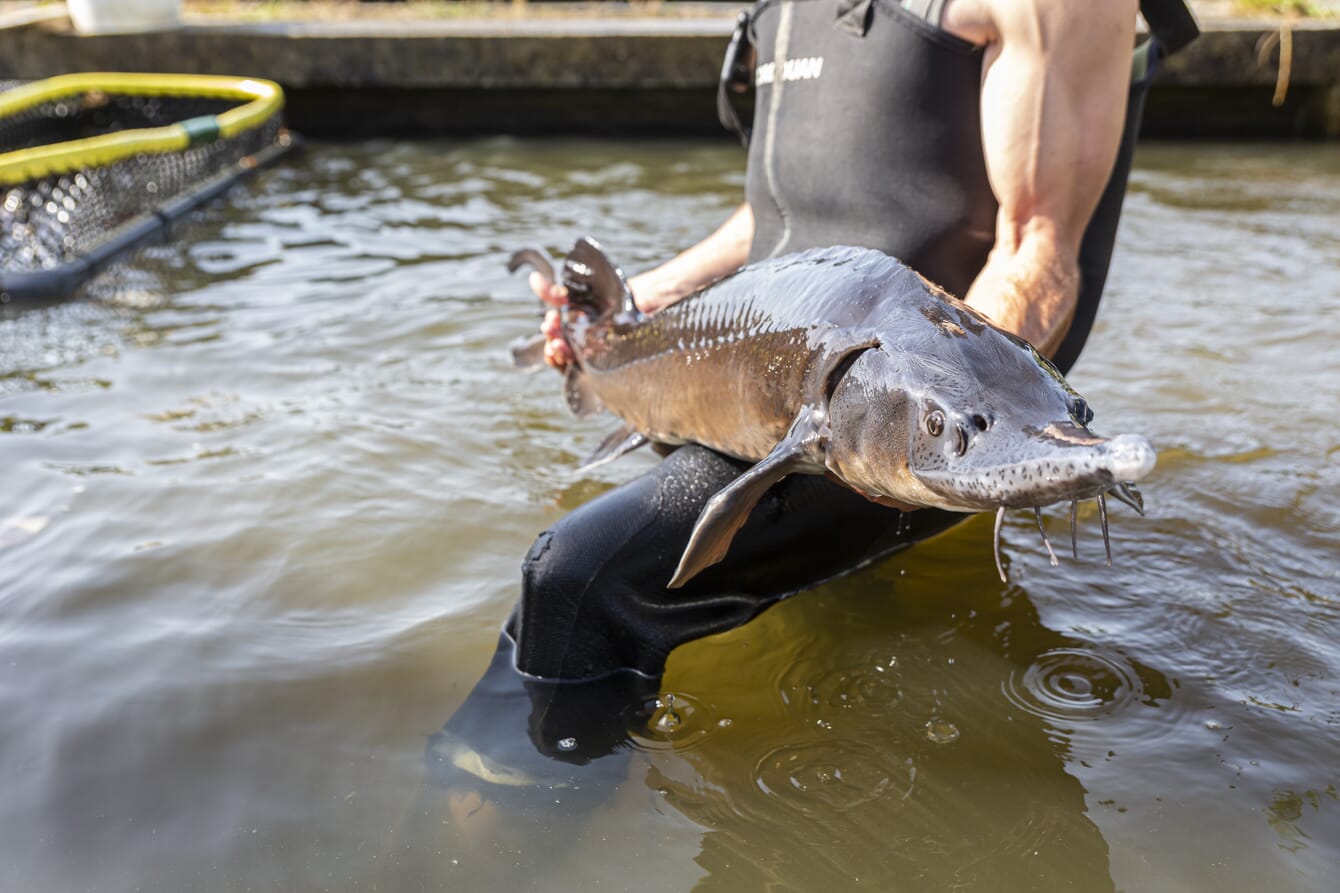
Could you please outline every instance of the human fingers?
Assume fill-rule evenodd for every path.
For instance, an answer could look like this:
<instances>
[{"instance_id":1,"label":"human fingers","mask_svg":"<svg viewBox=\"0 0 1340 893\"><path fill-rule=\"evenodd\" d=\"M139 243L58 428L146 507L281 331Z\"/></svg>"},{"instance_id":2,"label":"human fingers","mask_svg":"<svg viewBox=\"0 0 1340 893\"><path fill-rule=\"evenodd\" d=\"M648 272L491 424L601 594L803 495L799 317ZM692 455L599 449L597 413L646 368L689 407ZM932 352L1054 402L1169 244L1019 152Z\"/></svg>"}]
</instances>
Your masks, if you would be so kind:
<instances>
[{"instance_id":1,"label":"human fingers","mask_svg":"<svg viewBox=\"0 0 1340 893\"><path fill-rule=\"evenodd\" d=\"M546 314L540 330L545 337L544 359L547 364L561 371L565 370L575 359L570 347L563 335L559 312L555 309L551 309Z\"/></svg>"},{"instance_id":2,"label":"human fingers","mask_svg":"<svg viewBox=\"0 0 1340 893\"><path fill-rule=\"evenodd\" d=\"M541 332L545 335L546 339L552 340L561 338L562 334L562 325L560 312L556 309L549 309L545 314L541 326Z\"/></svg>"},{"instance_id":3,"label":"human fingers","mask_svg":"<svg viewBox=\"0 0 1340 893\"><path fill-rule=\"evenodd\" d=\"M551 306L558 307L566 306L568 299L568 293L566 287L553 282L538 272L532 272L528 278L528 282L534 293L543 301Z\"/></svg>"},{"instance_id":4,"label":"human fingers","mask_svg":"<svg viewBox=\"0 0 1340 893\"><path fill-rule=\"evenodd\" d=\"M555 340L545 342L544 359L547 364L559 371L565 371L572 363L574 359L572 352L566 343L561 340Z\"/></svg>"}]
</instances>

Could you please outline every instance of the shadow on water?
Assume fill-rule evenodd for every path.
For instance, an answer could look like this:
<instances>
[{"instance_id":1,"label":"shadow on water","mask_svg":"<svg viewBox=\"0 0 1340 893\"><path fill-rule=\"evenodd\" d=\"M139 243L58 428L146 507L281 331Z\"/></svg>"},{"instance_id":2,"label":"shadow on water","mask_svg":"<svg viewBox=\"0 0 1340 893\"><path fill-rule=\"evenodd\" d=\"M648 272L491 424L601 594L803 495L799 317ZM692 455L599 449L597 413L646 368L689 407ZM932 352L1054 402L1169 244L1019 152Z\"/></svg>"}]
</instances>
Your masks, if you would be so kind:
<instances>
[{"instance_id":1,"label":"shadow on water","mask_svg":"<svg viewBox=\"0 0 1340 893\"><path fill-rule=\"evenodd\" d=\"M1107 842L1088 814L1085 789L1071 770L1071 732L1079 725L1119 718L1133 706L1157 707L1170 696L1170 682L1156 671L1044 626L1027 592L1017 584L1002 588L989 561L964 561L964 552L983 552L982 521L852 576L785 601L746 627L679 648L657 690L629 678L558 687L562 693L525 691L504 647L480 685L429 747L428 760L439 793L426 793L418 808L465 832L473 822L495 835L533 841L536 832L579 840L618 791L645 788L657 811L677 814L700 834L697 890L832 889L1112 889ZM596 758L552 752L537 760L537 726L557 716L566 724L608 736ZM527 870L539 890L550 868L534 853ZM474 724L464 735L479 749L455 750L463 717Z\"/></svg>"}]
</instances>

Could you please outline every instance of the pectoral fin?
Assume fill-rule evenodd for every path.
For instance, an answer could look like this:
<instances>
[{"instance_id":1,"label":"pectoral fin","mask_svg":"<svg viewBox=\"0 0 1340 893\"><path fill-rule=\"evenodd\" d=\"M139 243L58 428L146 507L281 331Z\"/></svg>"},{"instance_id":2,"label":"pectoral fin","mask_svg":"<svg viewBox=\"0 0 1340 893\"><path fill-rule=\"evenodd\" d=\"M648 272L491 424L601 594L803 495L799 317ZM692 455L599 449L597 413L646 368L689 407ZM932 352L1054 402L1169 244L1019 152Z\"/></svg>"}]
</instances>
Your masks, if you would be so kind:
<instances>
[{"instance_id":1,"label":"pectoral fin","mask_svg":"<svg viewBox=\"0 0 1340 893\"><path fill-rule=\"evenodd\" d=\"M626 424L613 431L603 439L599 446L584 460L577 470L581 472L612 461L648 443L650 439Z\"/></svg>"},{"instance_id":2,"label":"pectoral fin","mask_svg":"<svg viewBox=\"0 0 1340 893\"><path fill-rule=\"evenodd\" d=\"M674 575L666 587L677 590L700 572L724 559L734 537L759 501L771 486L786 476L796 473L822 474L825 470L823 455L828 435L826 411L807 405L798 416L788 433L766 457L709 500L699 517Z\"/></svg>"}]
</instances>

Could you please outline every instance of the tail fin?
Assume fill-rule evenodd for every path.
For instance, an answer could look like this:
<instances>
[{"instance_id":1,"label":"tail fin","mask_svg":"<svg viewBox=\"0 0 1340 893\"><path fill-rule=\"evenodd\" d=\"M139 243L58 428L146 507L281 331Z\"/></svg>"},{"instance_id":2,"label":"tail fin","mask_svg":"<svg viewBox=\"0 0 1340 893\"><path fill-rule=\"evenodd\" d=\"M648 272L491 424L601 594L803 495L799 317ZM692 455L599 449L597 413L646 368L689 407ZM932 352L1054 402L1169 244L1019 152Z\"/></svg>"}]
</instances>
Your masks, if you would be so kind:
<instances>
[{"instance_id":1,"label":"tail fin","mask_svg":"<svg viewBox=\"0 0 1340 893\"><path fill-rule=\"evenodd\" d=\"M567 256L563 265L562 284L567 287L570 304L596 319L605 319L618 313L633 308L632 296L622 271L609 260L597 242L587 237L579 239Z\"/></svg>"},{"instance_id":2,"label":"tail fin","mask_svg":"<svg viewBox=\"0 0 1340 893\"><path fill-rule=\"evenodd\" d=\"M524 265L529 264L546 278L555 282L555 276L553 264L547 252L542 247L534 246L527 246L517 251L510 257L507 267L509 273L514 273Z\"/></svg>"}]
</instances>

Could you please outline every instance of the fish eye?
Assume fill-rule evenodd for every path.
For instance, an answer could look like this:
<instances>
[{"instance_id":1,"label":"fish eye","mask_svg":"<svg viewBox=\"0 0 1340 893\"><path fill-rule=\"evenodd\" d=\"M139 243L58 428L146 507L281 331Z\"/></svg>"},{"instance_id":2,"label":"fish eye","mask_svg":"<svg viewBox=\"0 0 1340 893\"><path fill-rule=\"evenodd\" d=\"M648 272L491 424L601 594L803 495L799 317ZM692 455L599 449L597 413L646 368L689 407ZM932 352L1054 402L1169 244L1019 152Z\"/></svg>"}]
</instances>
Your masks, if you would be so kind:
<instances>
[{"instance_id":1,"label":"fish eye","mask_svg":"<svg viewBox=\"0 0 1340 893\"><path fill-rule=\"evenodd\" d=\"M934 410L927 415L925 422L926 429L929 434L934 437L938 437L943 433L945 421L943 413L938 410Z\"/></svg>"},{"instance_id":2,"label":"fish eye","mask_svg":"<svg viewBox=\"0 0 1340 893\"><path fill-rule=\"evenodd\" d=\"M1087 425L1094 419L1094 413L1084 398L1077 397L1072 408L1072 414L1082 425Z\"/></svg>"}]
</instances>

